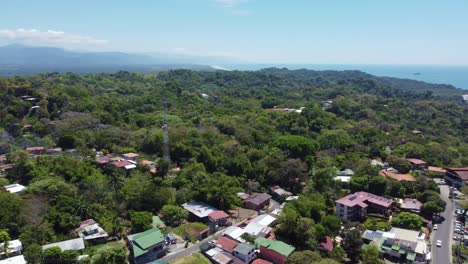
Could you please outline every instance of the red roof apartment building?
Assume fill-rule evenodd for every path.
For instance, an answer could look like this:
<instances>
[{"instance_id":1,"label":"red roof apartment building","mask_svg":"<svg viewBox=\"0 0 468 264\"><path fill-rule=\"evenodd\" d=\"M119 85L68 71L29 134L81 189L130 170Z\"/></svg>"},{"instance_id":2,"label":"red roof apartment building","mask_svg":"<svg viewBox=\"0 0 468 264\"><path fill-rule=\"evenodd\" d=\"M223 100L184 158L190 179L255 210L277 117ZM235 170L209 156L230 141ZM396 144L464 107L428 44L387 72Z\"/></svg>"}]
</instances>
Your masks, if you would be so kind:
<instances>
[{"instance_id":1,"label":"red roof apartment building","mask_svg":"<svg viewBox=\"0 0 468 264\"><path fill-rule=\"evenodd\" d=\"M458 188L463 186L468 185L468 167L464 167L466 168L446 168L446 172L445 179L448 182Z\"/></svg>"},{"instance_id":2,"label":"red roof apartment building","mask_svg":"<svg viewBox=\"0 0 468 264\"><path fill-rule=\"evenodd\" d=\"M336 201L336 205L335 212L338 217L345 221L356 221L361 220L364 218L368 211L383 214L387 214L391 210L392 206L392 201L388 199L372 194L365 192L356 192L356 193L345 196Z\"/></svg>"}]
</instances>

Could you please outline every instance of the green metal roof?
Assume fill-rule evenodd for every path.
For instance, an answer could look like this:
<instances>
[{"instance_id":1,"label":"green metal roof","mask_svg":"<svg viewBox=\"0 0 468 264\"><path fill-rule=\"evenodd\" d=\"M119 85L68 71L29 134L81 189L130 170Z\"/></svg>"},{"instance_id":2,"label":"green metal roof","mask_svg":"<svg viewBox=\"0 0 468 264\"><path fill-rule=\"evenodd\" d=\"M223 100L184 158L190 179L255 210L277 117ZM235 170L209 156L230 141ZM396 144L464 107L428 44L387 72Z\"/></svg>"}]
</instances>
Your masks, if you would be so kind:
<instances>
[{"instance_id":1,"label":"green metal roof","mask_svg":"<svg viewBox=\"0 0 468 264\"><path fill-rule=\"evenodd\" d=\"M407 254L407 260L409 260L414 261L416 257L416 253L410 252Z\"/></svg>"},{"instance_id":2,"label":"green metal roof","mask_svg":"<svg viewBox=\"0 0 468 264\"><path fill-rule=\"evenodd\" d=\"M260 237L255 240L255 244L257 247L262 246L275 251L287 257L296 249L294 247L281 241L273 240L269 240L262 237Z\"/></svg>"},{"instance_id":3,"label":"green metal roof","mask_svg":"<svg viewBox=\"0 0 468 264\"><path fill-rule=\"evenodd\" d=\"M396 244L391 247L393 249L391 250L398 251L400 250L400 246Z\"/></svg>"},{"instance_id":4,"label":"green metal roof","mask_svg":"<svg viewBox=\"0 0 468 264\"><path fill-rule=\"evenodd\" d=\"M162 232L158 229L157 228L153 228L144 232L133 235L131 239L132 241L134 256L137 257L142 255L148 252L147 250L152 247L160 243L164 243L164 236Z\"/></svg>"}]
</instances>

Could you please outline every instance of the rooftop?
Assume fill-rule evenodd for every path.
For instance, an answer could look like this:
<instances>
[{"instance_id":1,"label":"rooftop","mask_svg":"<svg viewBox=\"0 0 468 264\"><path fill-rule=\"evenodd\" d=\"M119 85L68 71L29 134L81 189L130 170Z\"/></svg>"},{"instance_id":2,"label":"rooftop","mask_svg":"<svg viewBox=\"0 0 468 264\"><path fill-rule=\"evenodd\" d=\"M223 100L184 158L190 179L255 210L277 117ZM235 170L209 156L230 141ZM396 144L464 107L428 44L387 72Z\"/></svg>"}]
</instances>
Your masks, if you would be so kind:
<instances>
[{"instance_id":1,"label":"rooftop","mask_svg":"<svg viewBox=\"0 0 468 264\"><path fill-rule=\"evenodd\" d=\"M411 210L417 210L419 211L422 205L422 203L416 199L406 198L401 201L401 207L402 209Z\"/></svg>"},{"instance_id":2,"label":"rooftop","mask_svg":"<svg viewBox=\"0 0 468 264\"><path fill-rule=\"evenodd\" d=\"M126 153L121 155L125 156L123 157L130 158L134 158L140 156L136 153Z\"/></svg>"},{"instance_id":3,"label":"rooftop","mask_svg":"<svg viewBox=\"0 0 468 264\"><path fill-rule=\"evenodd\" d=\"M447 171L458 176L459 177L463 180L468 180L468 167L464 167L466 168L446 168Z\"/></svg>"},{"instance_id":4,"label":"rooftop","mask_svg":"<svg viewBox=\"0 0 468 264\"><path fill-rule=\"evenodd\" d=\"M119 168L126 168L128 166L132 166L130 165L136 166L128 161L124 160L119 160L121 161L114 161L110 163Z\"/></svg>"},{"instance_id":5,"label":"rooftop","mask_svg":"<svg viewBox=\"0 0 468 264\"><path fill-rule=\"evenodd\" d=\"M260 237L255 240L255 245L259 247L262 246L264 247L275 251L286 257L287 257L294 252L295 248L290 245L285 243L281 241L273 240L269 240L265 238L261 237Z\"/></svg>"},{"instance_id":6,"label":"rooftop","mask_svg":"<svg viewBox=\"0 0 468 264\"><path fill-rule=\"evenodd\" d=\"M59 247L62 251L67 250L83 250L85 247L83 238L77 238L75 239L67 240L42 246L42 250L53 247Z\"/></svg>"},{"instance_id":7,"label":"rooftop","mask_svg":"<svg viewBox=\"0 0 468 264\"><path fill-rule=\"evenodd\" d=\"M16 256L1 260L0 259L0 264L25 264L27 263L23 255L18 255L20 256Z\"/></svg>"},{"instance_id":8,"label":"rooftop","mask_svg":"<svg viewBox=\"0 0 468 264\"><path fill-rule=\"evenodd\" d=\"M18 184L10 184L12 185L7 185L3 187L7 190L5 191L7 191L11 193L18 193L23 191L27 188L25 186Z\"/></svg>"},{"instance_id":9,"label":"rooftop","mask_svg":"<svg viewBox=\"0 0 468 264\"><path fill-rule=\"evenodd\" d=\"M334 180L339 181L343 183L349 183L352 177L350 176L338 176L334 177Z\"/></svg>"},{"instance_id":10,"label":"rooftop","mask_svg":"<svg viewBox=\"0 0 468 264\"><path fill-rule=\"evenodd\" d=\"M79 236L84 238L86 240L91 240L100 238L104 238L108 237L108 235L100 225L92 219L87 219L89 220L82 221L80 225L80 227L75 230L78 234Z\"/></svg>"},{"instance_id":11,"label":"rooftop","mask_svg":"<svg viewBox=\"0 0 468 264\"><path fill-rule=\"evenodd\" d=\"M252 236L261 236L261 234L265 235L271 232L271 229L267 226L254 222L250 222L244 229L245 233L246 233Z\"/></svg>"},{"instance_id":12,"label":"rooftop","mask_svg":"<svg viewBox=\"0 0 468 264\"><path fill-rule=\"evenodd\" d=\"M269 194L265 193L256 193L245 199L245 200L250 202L256 205L260 205L267 201L271 199L271 197Z\"/></svg>"},{"instance_id":13,"label":"rooftop","mask_svg":"<svg viewBox=\"0 0 468 264\"><path fill-rule=\"evenodd\" d=\"M414 177L412 175L406 174L400 174L389 171L384 171L386 170L380 172L381 175L387 177L394 179L398 181L407 181L412 182L416 181Z\"/></svg>"},{"instance_id":14,"label":"rooftop","mask_svg":"<svg viewBox=\"0 0 468 264\"><path fill-rule=\"evenodd\" d=\"M232 239L225 237L221 237L213 244L217 247L229 253L232 253L235 247L236 248L239 244L240 243Z\"/></svg>"},{"instance_id":15,"label":"rooftop","mask_svg":"<svg viewBox=\"0 0 468 264\"><path fill-rule=\"evenodd\" d=\"M407 158L409 159L405 159L409 162L415 165L423 165L428 164L424 161L419 159L413 158Z\"/></svg>"},{"instance_id":16,"label":"rooftop","mask_svg":"<svg viewBox=\"0 0 468 264\"><path fill-rule=\"evenodd\" d=\"M9 254L10 254L22 251L23 249L21 241L17 239L18 240L12 240L8 242L8 248L7 250ZM5 254L3 251L4 247L4 243L0 243L0 247L1 251L0 252L0 256L4 255Z\"/></svg>"},{"instance_id":17,"label":"rooftop","mask_svg":"<svg viewBox=\"0 0 468 264\"><path fill-rule=\"evenodd\" d=\"M384 232L381 231L365 230L362 236L363 239L372 240L378 239L382 237L384 233Z\"/></svg>"},{"instance_id":18,"label":"rooftop","mask_svg":"<svg viewBox=\"0 0 468 264\"><path fill-rule=\"evenodd\" d=\"M427 168L428 171L436 172L445 173L446 171L445 169L438 167L432 166L428 166L428 170Z\"/></svg>"},{"instance_id":19,"label":"rooftop","mask_svg":"<svg viewBox=\"0 0 468 264\"><path fill-rule=\"evenodd\" d=\"M267 214L262 214L264 215L259 215L252 219L250 222L254 222L260 224L264 226L268 226L272 224L276 219L276 218L272 216Z\"/></svg>"},{"instance_id":20,"label":"rooftop","mask_svg":"<svg viewBox=\"0 0 468 264\"><path fill-rule=\"evenodd\" d=\"M229 215L223 211L219 210L212 212L208 214L209 217L214 220L224 219L229 217Z\"/></svg>"},{"instance_id":21,"label":"rooftop","mask_svg":"<svg viewBox=\"0 0 468 264\"><path fill-rule=\"evenodd\" d=\"M355 174L353 170L349 169L346 169L342 171L339 171L337 175L340 176L353 176Z\"/></svg>"},{"instance_id":22,"label":"rooftop","mask_svg":"<svg viewBox=\"0 0 468 264\"><path fill-rule=\"evenodd\" d=\"M251 264L274 264L271 262L267 261L263 259L257 258L259 259L254 260Z\"/></svg>"},{"instance_id":23,"label":"rooftop","mask_svg":"<svg viewBox=\"0 0 468 264\"><path fill-rule=\"evenodd\" d=\"M333 239L328 236L326 236L324 240L324 241L321 242L320 245L329 252L333 251L334 248L333 243Z\"/></svg>"},{"instance_id":24,"label":"rooftop","mask_svg":"<svg viewBox=\"0 0 468 264\"><path fill-rule=\"evenodd\" d=\"M242 240L241 237L245 232L242 228L235 226L231 226L227 228L226 228L222 234L226 236L228 236L236 240Z\"/></svg>"},{"instance_id":25,"label":"rooftop","mask_svg":"<svg viewBox=\"0 0 468 264\"><path fill-rule=\"evenodd\" d=\"M365 202L366 202L374 204L385 207L389 207L392 205L392 201L388 199L372 194L365 192L355 192L357 193L347 195L347 196L343 197L336 201L336 203L342 204L349 207L353 207L353 206L357 205L364 208L368 206Z\"/></svg>"},{"instance_id":26,"label":"rooftop","mask_svg":"<svg viewBox=\"0 0 468 264\"><path fill-rule=\"evenodd\" d=\"M192 202L185 203L181 206L186 210L200 218L204 218L208 216L211 212L212 213L219 210L209 205L205 204L201 202L191 201Z\"/></svg>"},{"instance_id":27,"label":"rooftop","mask_svg":"<svg viewBox=\"0 0 468 264\"><path fill-rule=\"evenodd\" d=\"M268 188L270 189L270 190L280 196L291 196L292 194L292 193L285 190L279 186L273 186Z\"/></svg>"},{"instance_id":28,"label":"rooftop","mask_svg":"<svg viewBox=\"0 0 468 264\"><path fill-rule=\"evenodd\" d=\"M146 254L150 248L160 243L164 243L164 236L162 232L157 228L153 228L146 231L128 236L128 238L132 243L133 252L135 257L137 257Z\"/></svg>"},{"instance_id":29,"label":"rooftop","mask_svg":"<svg viewBox=\"0 0 468 264\"><path fill-rule=\"evenodd\" d=\"M249 255L250 252L255 248L250 245L245 243L240 243L234 248L234 252L235 251L239 253L245 255Z\"/></svg>"}]
</instances>

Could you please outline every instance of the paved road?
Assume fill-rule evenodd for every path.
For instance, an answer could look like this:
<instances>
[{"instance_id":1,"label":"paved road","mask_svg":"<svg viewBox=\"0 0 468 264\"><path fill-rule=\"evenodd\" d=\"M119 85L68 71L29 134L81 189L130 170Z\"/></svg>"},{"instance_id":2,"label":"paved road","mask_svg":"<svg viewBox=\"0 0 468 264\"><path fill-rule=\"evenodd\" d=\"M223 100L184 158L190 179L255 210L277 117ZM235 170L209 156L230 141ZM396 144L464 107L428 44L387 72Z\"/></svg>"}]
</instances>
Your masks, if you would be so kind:
<instances>
[{"instance_id":1,"label":"paved road","mask_svg":"<svg viewBox=\"0 0 468 264\"><path fill-rule=\"evenodd\" d=\"M187 248L175 253L171 254L168 255L160 259L157 260L159 261L170 262L186 256L191 255L197 252L199 252L199 247L201 244L210 240L214 238L211 236L210 236L204 240L198 242L192 245Z\"/></svg>"},{"instance_id":2,"label":"paved road","mask_svg":"<svg viewBox=\"0 0 468 264\"><path fill-rule=\"evenodd\" d=\"M439 264L452 263L452 257L451 250L453 239L453 228L455 219L454 216L455 205L453 203L448 197L449 193L449 187L446 185L440 185L441 194L441 198L445 201L447 205L442 215L446 220L438 225L438 230L433 231L432 241L431 239L432 247L431 249L432 253L432 264ZM436 244L437 239L442 241L442 246L437 248Z\"/></svg>"}]
</instances>

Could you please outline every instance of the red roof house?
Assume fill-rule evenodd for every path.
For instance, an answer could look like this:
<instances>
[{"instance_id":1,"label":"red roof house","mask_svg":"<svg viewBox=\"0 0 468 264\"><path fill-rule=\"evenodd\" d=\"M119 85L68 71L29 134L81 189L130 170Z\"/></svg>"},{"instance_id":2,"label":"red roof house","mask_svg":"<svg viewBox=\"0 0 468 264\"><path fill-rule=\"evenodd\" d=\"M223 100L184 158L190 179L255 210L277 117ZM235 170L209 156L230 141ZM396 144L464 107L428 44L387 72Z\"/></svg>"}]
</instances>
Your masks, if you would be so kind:
<instances>
[{"instance_id":1,"label":"red roof house","mask_svg":"<svg viewBox=\"0 0 468 264\"><path fill-rule=\"evenodd\" d=\"M328 236L325 237L325 238L320 244L322 248L329 252L333 251L334 247L333 243L333 239Z\"/></svg>"},{"instance_id":2,"label":"red roof house","mask_svg":"<svg viewBox=\"0 0 468 264\"><path fill-rule=\"evenodd\" d=\"M214 247L215 246L231 254L233 253L235 247L240 244L240 243L234 240L230 239L226 237L221 237L214 243Z\"/></svg>"},{"instance_id":3,"label":"red roof house","mask_svg":"<svg viewBox=\"0 0 468 264\"><path fill-rule=\"evenodd\" d=\"M336 201L336 215L345 220L360 220L366 215L368 210L378 213L386 214L391 210L392 206L392 201L388 199L370 193L364 192L357 192L353 194L350 194L337 200Z\"/></svg>"},{"instance_id":4,"label":"red roof house","mask_svg":"<svg viewBox=\"0 0 468 264\"><path fill-rule=\"evenodd\" d=\"M446 174L445 179L450 182L454 185L458 187L462 187L463 186L468 185L468 167L464 167L466 168L446 168Z\"/></svg>"},{"instance_id":5,"label":"red roof house","mask_svg":"<svg viewBox=\"0 0 468 264\"><path fill-rule=\"evenodd\" d=\"M419 159L413 158L407 158L409 159L405 159L411 164L413 170L422 170L427 169L428 165L427 162L424 161Z\"/></svg>"},{"instance_id":6,"label":"red roof house","mask_svg":"<svg viewBox=\"0 0 468 264\"><path fill-rule=\"evenodd\" d=\"M259 259L254 260L251 264L273 264L272 262L268 261L267 261L263 259L257 258Z\"/></svg>"},{"instance_id":7,"label":"red roof house","mask_svg":"<svg viewBox=\"0 0 468 264\"><path fill-rule=\"evenodd\" d=\"M381 171L380 174L382 176L394 179L398 181L407 181L412 182L416 181L414 177L412 175L406 174L402 174L394 173L390 171Z\"/></svg>"}]
</instances>

